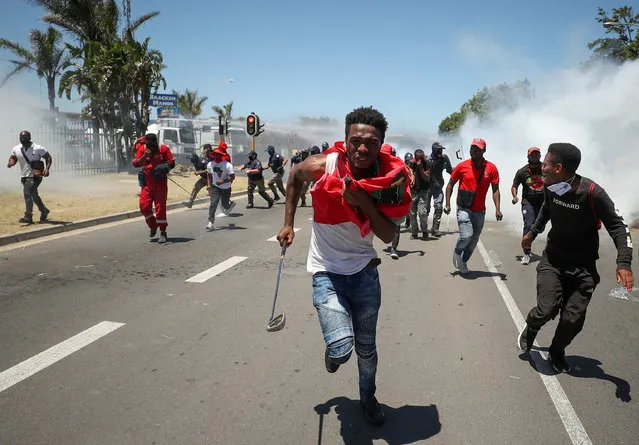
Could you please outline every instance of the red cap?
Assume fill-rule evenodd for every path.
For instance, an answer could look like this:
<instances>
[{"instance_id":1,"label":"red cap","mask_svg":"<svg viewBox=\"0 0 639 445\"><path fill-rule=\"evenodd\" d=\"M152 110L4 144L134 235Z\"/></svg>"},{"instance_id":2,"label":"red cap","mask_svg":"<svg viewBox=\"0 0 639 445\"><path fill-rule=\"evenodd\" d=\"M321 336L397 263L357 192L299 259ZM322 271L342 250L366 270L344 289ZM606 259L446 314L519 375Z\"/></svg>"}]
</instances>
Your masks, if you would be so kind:
<instances>
[{"instance_id":1,"label":"red cap","mask_svg":"<svg viewBox=\"0 0 639 445\"><path fill-rule=\"evenodd\" d=\"M474 138L471 143L471 146L476 146L481 149L484 150L486 150L486 143L484 139L480 138Z\"/></svg>"},{"instance_id":2,"label":"red cap","mask_svg":"<svg viewBox=\"0 0 639 445\"><path fill-rule=\"evenodd\" d=\"M537 147L533 147L528 149L528 155L529 155L534 152L538 152L541 153L541 152L540 148Z\"/></svg>"},{"instance_id":3,"label":"red cap","mask_svg":"<svg viewBox=\"0 0 639 445\"><path fill-rule=\"evenodd\" d=\"M218 148L222 149L223 150L227 150L228 148L228 144L227 146L226 142L223 141L219 143ZM224 154L226 153L221 153Z\"/></svg>"},{"instance_id":4,"label":"red cap","mask_svg":"<svg viewBox=\"0 0 639 445\"><path fill-rule=\"evenodd\" d=\"M226 154L225 150L221 147L216 147L212 152L213 154L217 154L224 155Z\"/></svg>"}]
</instances>

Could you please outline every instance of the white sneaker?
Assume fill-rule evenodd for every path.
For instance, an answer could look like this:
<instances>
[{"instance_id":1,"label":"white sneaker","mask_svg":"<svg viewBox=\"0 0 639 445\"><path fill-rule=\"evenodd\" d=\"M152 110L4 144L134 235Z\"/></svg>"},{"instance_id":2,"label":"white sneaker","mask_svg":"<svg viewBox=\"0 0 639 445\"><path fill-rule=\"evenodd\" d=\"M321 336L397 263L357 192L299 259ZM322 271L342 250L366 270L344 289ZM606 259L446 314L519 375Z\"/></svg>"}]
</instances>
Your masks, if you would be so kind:
<instances>
[{"instance_id":1,"label":"white sneaker","mask_svg":"<svg viewBox=\"0 0 639 445\"><path fill-rule=\"evenodd\" d=\"M527 265L529 264L531 259L530 256L531 255L525 254L521 259L521 264L523 265Z\"/></svg>"},{"instance_id":2,"label":"white sneaker","mask_svg":"<svg viewBox=\"0 0 639 445\"><path fill-rule=\"evenodd\" d=\"M453 264L456 269L460 269L460 268L462 264L462 259L460 254L455 254L457 253L453 252Z\"/></svg>"},{"instance_id":3,"label":"white sneaker","mask_svg":"<svg viewBox=\"0 0 639 445\"><path fill-rule=\"evenodd\" d=\"M206 226L206 231L214 231L215 229L214 223L213 223L209 221Z\"/></svg>"},{"instance_id":4,"label":"white sneaker","mask_svg":"<svg viewBox=\"0 0 639 445\"><path fill-rule=\"evenodd\" d=\"M459 268L461 276L469 273L470 272L467 266L467 263L463 263L462 261L460 268Z\"/></svg>"},{"instance_id":5,"label":"white sneaker","mask_svg":"<svg viewBox=\"0 0 639 445\"><path fill-rule=\"evenodd\" d=\"M391 249L390 257L395 260L399 258L399 257L395 249Z\"/></svg>"},{"instance_id":6,"label":"white sneaker","mask_svg":"<svg viewBox=\"0 0 639 445\"><path fill-rule=\"evenodd\" d=\"M236 206L236 202L235 201L231 201L228 209L223 210L223 213L228 216L232 211L235 207Z\"/></svg>"}]
</instances>

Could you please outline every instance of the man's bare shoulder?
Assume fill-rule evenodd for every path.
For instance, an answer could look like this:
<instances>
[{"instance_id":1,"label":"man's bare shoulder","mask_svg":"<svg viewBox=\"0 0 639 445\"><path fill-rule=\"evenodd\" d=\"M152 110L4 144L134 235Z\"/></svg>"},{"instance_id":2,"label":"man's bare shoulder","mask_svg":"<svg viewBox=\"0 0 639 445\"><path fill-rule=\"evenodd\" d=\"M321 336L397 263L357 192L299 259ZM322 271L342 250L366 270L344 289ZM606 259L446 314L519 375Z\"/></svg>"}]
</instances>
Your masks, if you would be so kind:
<instances>
[{"instance_id":1,"label":"man's bare shoulder","mask_svg":"<svg viewBox=\"0 0 639 445\"><path fill-rule=\"evenodd\" d=\"M318 180L324 174L326 169L327 155L325 154L316 154L309 157L299 164L294 167L297 175L300 175L300 179L305 180Z\"/></svg>"}]
</instances>

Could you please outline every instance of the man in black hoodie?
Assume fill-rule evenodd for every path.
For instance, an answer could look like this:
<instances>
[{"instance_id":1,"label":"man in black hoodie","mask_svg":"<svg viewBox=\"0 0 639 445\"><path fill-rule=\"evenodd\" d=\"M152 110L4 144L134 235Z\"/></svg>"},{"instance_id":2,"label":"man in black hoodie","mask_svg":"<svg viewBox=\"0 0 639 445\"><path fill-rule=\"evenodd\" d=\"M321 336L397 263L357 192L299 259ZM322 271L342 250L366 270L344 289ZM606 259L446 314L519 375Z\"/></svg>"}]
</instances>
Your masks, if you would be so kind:
<instances>
[{"instance_id":1,"label":"man in black hoodie","mask_svg":"<svg viewBox=\"0 0 639 445\"><path fill-rule=\"evenodd\" d=\"M613 202L603 189L591 180L576 174L581 158L581 151L570 143L555 143L550 145L543 164L545 200L540 213L530 231L524 236L521 244L523 249L530 249L532 242L550 220L552 226L542 258L537 268L537 304L528 314L525 327L518 337L518 347L524 351L530 351L540 328L560 313L560 319L549 349L549 361L556 372L569 372L571 368L565 359L565 349L583 328L588 304L600 279L596 267L598 257L600 221L605 227L617 247L617 280L625 289L632 290L634 283L633 274L631 269L632 243L630 232L622 217L617 212Z\"/></svg>"},{"instance_id":2,"label":"man in black hoodie","mask_svg":"<svg viewBox=\"0 0 639 445\"><path fill-rule=\"evenodd\" d=\"M522 186L522 193L521 206L524 225L523 235L527 234L530 230L536 219L544 202L544 185L541 158L541 150L537 147L528 148L528 162L525 166L518 170L515 175L511 189L512 201L513 205L517 204L519 200L517 192L520 185ZM528 265L530 262L531 249L524 249L523 255L521 261L521 265Z\"/></svg>"}]
</instances>

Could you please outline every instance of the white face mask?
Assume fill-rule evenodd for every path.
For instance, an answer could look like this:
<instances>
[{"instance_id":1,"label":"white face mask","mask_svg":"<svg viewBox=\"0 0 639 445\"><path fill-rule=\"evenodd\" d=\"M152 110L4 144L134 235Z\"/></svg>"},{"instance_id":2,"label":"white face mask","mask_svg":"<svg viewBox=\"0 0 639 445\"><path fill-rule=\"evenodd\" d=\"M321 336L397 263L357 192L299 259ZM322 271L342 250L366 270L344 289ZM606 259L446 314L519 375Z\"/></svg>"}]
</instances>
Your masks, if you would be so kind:
<instances>
[{"instance_id":1,"label":"white face mask","mask_svg":"<svg viewBox=\"0 0 639 445\"><path fill-rule=\"evenodd\" d=\"M565 182L561 182L554 184L548 186L547 189L551 192L555 193L560 196L564 195L566 193L571 190L571 184L575 178L574 175L569 181Z\"/></svg>"}]
</instances>

